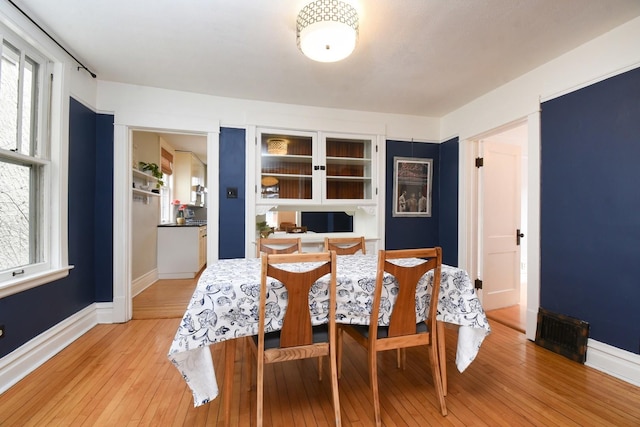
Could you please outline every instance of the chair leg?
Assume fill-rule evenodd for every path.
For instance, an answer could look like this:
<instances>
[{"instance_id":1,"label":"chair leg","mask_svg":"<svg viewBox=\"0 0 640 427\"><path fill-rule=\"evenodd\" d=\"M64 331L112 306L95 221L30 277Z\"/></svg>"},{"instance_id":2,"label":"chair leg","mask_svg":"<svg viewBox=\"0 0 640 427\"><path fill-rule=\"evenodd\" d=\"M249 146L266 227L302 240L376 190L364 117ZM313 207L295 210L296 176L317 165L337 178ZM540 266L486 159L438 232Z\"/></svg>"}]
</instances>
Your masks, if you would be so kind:
<instances>
[{"instance_id":1,"label":"chair leg","mask_svg":"<svg viewBox=\"0 0 640 427\"><path fill-rule=\"evenodd\" d=\"M337 366L337 376L339 380L341 377L342 360L343 342L343 331L339 326L337 329L336 343L336 347L337 351L336 350Z\"/></svg>"},{"instance_id":2,"label":"chair leg","mask_svg":"<svg viewBox=\"0 0 640 427\"><path fill-rule=\"evenodd\" d=\"M253 338L249 336L245 340L245 364L247 372L248 378L247 391L250 391L253 384L253 365L255 357L252 344L250 341Z\"/></svg>"},{"instance_id":3,"label":"chair leg","mask_svg":"<svg viewBox=\"0 0 640 427\"><path fill-rule=\"evenodd\" d=\"M236 339L231 339L226 341L225 342L225 373L223 385L223 393L224 415L225 423L229 424L230 420L231 406L231 400L233 392L234 369L235 367Z\"/></svg>"},{"instance_id":4,"label":"chair leg","mask_svg":"<svg viewBox=\"0 0 640 427\"><path fill-rule=\"evenodd\" d=\"M338 373L336 355L332 348L329 355L330 371L333 403L335 424L337 427L341 426L341 416L339 399L338 382Z\"/></svg>"},{"instance_id":5,"label":"chair leg","mask_svg":"<svg viewBox=\"0 0 640 427\"><path fill-rule=\"evenodd\" d=\"M264 359L260 354L257 361L257 376L256 387L257 391L256 406L256 420L257 418L256 427L262 427L263 423L263 416L264 382Z\"/></svg>"},{"instance_id":6,"label":"chair leg","mask_svg":"<svg viewBox=\"0 0 640 427\"><path fill-rule=\"evenodd\" d=\"M403 369L403 371L406 367L406 349L404 348L398 348L397 350L396 348L397 354L397 368L399 369Z\"/></svg>"},{"instance_id":7,"label":"chair leg","mask_svg":"<svg viewBox=\"0 0 640 427\"><path fill-rule=\"evenodd\" d=\"M323 368L323 358L324 357L320 356L318 358L318 380L321 381L322 381Z\"/></svg>"},{"instance_id":8,"label":"chair leg","mask_svg":"<svg viewBox=\"0 0 640 427\"><path fill-rule=\"evenodd\" d=\"M437 343L432 342L428 345L429 349L429 356L432 367L433 378L437 396L440 404L442 416L447 416L447 411L444 392L443 388L443 384L441 374L441 369L439 361L439 356L438 352Z\"/></svg>"},{"instance_id":9,"label":"chair leg","mask_svg":"<svg viewBox=\"0 0 640 427\"><path fill-rule=\"evenodd\" d=\"M379 398L378 378L377 373L377 355L376 350L370 347L368 350L368 355L369 359L368 363L369 367L369 376L370 386L372 391L375 423L376 427L382 427L381 418Z\"/></svg>"},{"instance_id":10,"label":"chair leg","mask_svg":"<svg viewBox=\"0 0 640 427\"><path fill-rule=\"evenodd\" d=\"M438 338L437 343L439 356L439 360L441 375L443 387L444 396L447 396L447 390L448 386L447 382L446 359L446 352L445 337L444 322L436 321L437 333Z\"/></svg>"}]
</instances>

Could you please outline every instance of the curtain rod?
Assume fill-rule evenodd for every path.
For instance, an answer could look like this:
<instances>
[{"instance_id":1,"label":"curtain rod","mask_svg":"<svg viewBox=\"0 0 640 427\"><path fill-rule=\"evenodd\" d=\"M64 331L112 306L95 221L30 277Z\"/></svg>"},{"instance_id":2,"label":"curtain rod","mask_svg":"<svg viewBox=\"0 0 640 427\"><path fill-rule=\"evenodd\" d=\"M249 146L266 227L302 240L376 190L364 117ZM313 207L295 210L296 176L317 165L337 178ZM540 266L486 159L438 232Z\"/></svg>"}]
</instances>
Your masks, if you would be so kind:
<instances>
[{"instance_id":1,"label":"curtain rod","mask_svg":"<svg viewBox=\"0 0 640 427\"><path fill-rule=\"evenodd\" d=\"M65 52L79 64L77 70L83 69L90 74L92 78L96 78L98 76L90 70L72 54L62 45L46 31L26 13L18 6L11 0L6 0L10 3L21 13L39 29L54 42Z\"/></svg>"}]
</instances>

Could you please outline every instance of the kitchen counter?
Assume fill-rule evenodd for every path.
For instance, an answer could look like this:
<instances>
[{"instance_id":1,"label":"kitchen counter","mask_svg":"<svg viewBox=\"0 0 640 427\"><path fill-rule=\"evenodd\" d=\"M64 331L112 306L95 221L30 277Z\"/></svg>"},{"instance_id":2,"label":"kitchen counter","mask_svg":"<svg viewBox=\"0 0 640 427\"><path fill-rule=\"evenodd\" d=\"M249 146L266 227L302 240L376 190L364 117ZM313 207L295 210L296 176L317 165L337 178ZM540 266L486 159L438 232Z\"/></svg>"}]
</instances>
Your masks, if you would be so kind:
<instances>
[{"instance_id":1,"label":"kitchen counter","mask_svg":"<svg viewBox=\"0 0 640 427\"><path fill-rule=\"evenodd\" d=\"M188 223L184 224L170 223L166 223L164 224L159 224L158 227L199 227L206 226L206 224Z\"/></svg>"},{"instance_id":2,"label":"kitchen counter","mask_svg":"<svg viewBox=\"0 0 640 427\"><path fill-rule=\"evenodd\" d=\"M194 278L196 275L206 263L206 254L207 228L206 224L193 223L181 225L173 223L158 225L157 231L158 235L157 256L157 270L159 279L175 279Z\"/></svg>"}]
</instances>

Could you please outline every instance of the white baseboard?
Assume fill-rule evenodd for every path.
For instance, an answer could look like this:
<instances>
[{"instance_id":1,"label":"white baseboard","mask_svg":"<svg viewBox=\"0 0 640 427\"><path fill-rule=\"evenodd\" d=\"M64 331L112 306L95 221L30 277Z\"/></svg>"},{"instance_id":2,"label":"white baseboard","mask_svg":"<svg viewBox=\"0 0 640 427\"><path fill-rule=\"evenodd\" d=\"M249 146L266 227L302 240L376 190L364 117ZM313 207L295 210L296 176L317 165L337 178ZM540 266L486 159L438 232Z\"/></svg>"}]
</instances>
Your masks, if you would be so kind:
<instances>
[{"instance_id":1,"label":"white baseboard","mask_svg":"<svg viewBox=\"0 0 640 427\"><path fill-rule=\"evenodd\" d=\"M139 294L158 280L158 273L157 269L154 269L137 278L132 281L131 286L132 294L132 298Z\"/></svg>"},{"instance_id":2,"label":"white baseboard","mask_svg":"<svg viewBox=\"0 0 640 427\"><path fill-rule=\"evenodd\" d=\"M0 359L0 394L7 390L81 336L98 324L101 317L105 319L112 317L107 311L112 311L112 303L94 303L64 320ZM107 321L102 323L111 323Z\"/></svg>"},{"instance_id":3,"label":"white baseboard","mask_svg":"<svg viewBox=\"0 0 640 427\"><path fill-rule=\"evenodd\" d=\"M97 324L107 324L116 323L113 318L114 306L114 302L104 302L102 303L95 303L97 319Z\"/></svg>"},{"instance_id":4,"label":"white baseboard","mask_svg":"<svg viewBox=\"0 0 640 427\"><path fill-rule=\"evenodd\" d=\"M586 365L637 386L640 386L640 355L629 352L591 339L589 339L587 345L587 356Z\"/></svg>"}]
</instances>

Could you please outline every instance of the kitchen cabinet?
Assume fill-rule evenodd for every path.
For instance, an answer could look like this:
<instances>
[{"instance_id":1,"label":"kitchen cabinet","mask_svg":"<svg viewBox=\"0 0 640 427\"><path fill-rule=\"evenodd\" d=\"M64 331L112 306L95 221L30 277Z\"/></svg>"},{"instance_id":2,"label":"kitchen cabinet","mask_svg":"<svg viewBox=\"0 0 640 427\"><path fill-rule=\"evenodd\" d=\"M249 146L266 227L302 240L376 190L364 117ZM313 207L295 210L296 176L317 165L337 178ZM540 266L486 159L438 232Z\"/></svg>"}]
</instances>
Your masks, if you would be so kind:
<instances>
[{"instance_id":1,"label":"kitchen cabinet","mask_svg":"<svg viewBox=\"0 0 640 427\"><path fill-rule=\"evenodd\" d=\"M206 187L206 167L200 159L191 152L180 151L176 151L174 157L174 198L178 200L182 203L194 206L205 206L204 188Z\"/></svg>"},{"instance_id":2,"label":"kitchen cabinet","mask_svg":"<svg viewBox=\"0 0 640 427\"><path fill-rule=\"evenodd\" d=\"M257 157L259 190L257 196L258 204L298 205L303 204L352 204L363 205L375 203L376 189L375 173L377 149L374 136L333 134L320 132L301 132L260 129L258 133L259 146Z\"/></svg>"},{"instance_id":3,"label":"kitchen cabinet","mask_svg":"<svg viewBox=\"0 0 640 427\"><path fill-rule=\"evenodd\" d=\"M206 250L207 230L207 226L173 225L158 227L157 262L158 278L163 279L171 279L194 278L206 263Z\"/></svg>"},{"instance_id":4,"label":"kitchen cabinet","mask_svg":"<svg viewBox=\"0 0 640 427\"><path fill-rule=\"evenodd\" d=\"M133 195L133 200L139 200L148 205L150 197L160 197L159 191L157 194L151 191L157 189L158 179L147 173L134 168L132 171L132 179L133 187L132 191Z\"/></svg>"}]
</instances>

